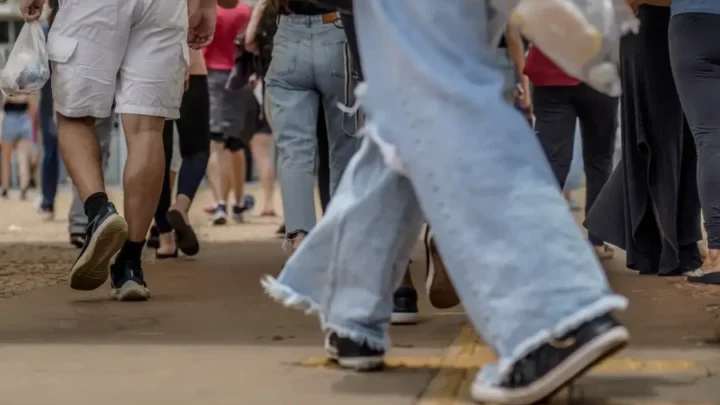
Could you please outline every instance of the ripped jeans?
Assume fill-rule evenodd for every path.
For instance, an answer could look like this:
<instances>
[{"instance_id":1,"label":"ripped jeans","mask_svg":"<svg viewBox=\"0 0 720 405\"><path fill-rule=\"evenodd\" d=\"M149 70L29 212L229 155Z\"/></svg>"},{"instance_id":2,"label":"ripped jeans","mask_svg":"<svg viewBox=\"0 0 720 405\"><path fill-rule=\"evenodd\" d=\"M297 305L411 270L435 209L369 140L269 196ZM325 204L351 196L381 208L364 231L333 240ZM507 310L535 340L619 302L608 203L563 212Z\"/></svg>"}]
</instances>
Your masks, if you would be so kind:
<instances>
[{"instance_id":1,"label":"ripped jeans","mask_svg":"<svg viewBox=\"0 0 720 405\"><path fill-rule=\"evenodd\" d=\"M288 261L277 280L267 277L262 282L269 294L284 304L319 314L323 327L378 348L387 348L393 289L400 283L411 251L416 244L424 216L433 229L440 252L473 326L498 355L499 365L485 368L480 376L490 384L499 384L514 363L540 345L597 316L626 307L626 298L612 294L602 269L567 208L540 145L521 115L500 97L504 82L489 49L483 49L485 4L476 0L454 0L452 8L436 0L366 0L355 3L355 13L367 86L363 104L369 119L361 149L352 159L323 218Z\"/></svg>"}]
</instances>

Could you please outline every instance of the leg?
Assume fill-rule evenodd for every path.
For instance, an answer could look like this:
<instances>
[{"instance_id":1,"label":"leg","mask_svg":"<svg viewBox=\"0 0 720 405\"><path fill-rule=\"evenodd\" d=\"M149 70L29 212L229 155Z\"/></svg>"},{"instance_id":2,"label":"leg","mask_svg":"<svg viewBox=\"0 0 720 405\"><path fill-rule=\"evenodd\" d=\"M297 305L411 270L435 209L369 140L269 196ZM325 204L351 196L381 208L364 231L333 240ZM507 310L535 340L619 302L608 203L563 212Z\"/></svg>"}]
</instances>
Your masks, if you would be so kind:
<instances>
[{"instance_id":1,"label":"leg","mask_svg":"<svg viewBox=\"0 0 720 405\"><path fill-rule=\"evenodd\" d=\"M9 190L11 183L11 178L13 149L13 143L3 140L2 145L2 168L1 172L2 176L2 192L4 197L7 197L7 190ZM3 136L7 139L8 135L6 132Z\"/></svg>"},{"instance_id":2,"label":"leg","mask_svg":"<svg viewBox=\"0 0 720 405\"><path fill-rule=\"evenodd\" d=\"M533 109L536 119L535 131L559 185L561 189L565 186L573 157L574 144L577 115L576 107L573 102L573 96L577 90L577 86L536 86L533 90Z\"/></svg>"},{"instance_id":3,"label":"leg","mask_svg":"<svg viewBox=\"0 0 720 405\"><path fill-rule=\"evenodd\" d=\"M54 204L57 192L59 177L58 135L56 126L51 112L46 112L42 112L51 116L41 118L42 122L42 140L43 150L41 172L41 193L42 195L41 210L48 218L52 218L54 211Z\"/></svg>"},{"instance_id":4,"label":"leg","mask_svg":"<svg viewBox=\"0 0 720 405\"><path fill-rule=\"evenodd\" d=\"M673 73L681 103L694 137L698 156L697 167L697 180L709 250L701 268L704 272L711 273L700 277L690 277L689 281L711 284L720 284L720 206L720 176L718 171L720 167L717 157L720 153L720 118L717 114L717 102L720 98L720 48L715 42L706 43L700 39L707 35L716 35L720 16L711 14L692 13L673 16L670 22L670 57Z\"/></svg>"},{"instance_id":5,"label":"leg","mask_svg":"<svg viewBox=\"0 0 720 405\"><path fill-rule=\"evenodd\" d=\"M241 140L237 138L229 138L226 143L227 149L230 155L229 164L230 162L230 170L232 174L232 187L235 198L235 202L232 207L232 212L234 220L238 222L243 222L243 215L245 211L252 208L244 196L244 189L246 181L246 171L247 165L246 161L245 146Z\"/></svg>"},{"instance_id":6,"label":"leg","mask_svg":"<svg viewBox=\"0 0 720 405\"><path fill-rule=\"evenodd\" d=\"M189 53L186 42L187 31L183 29L186 19L186 4L168 1L156 1L140 16L133 12L126 52L120 68L116 93L116 112L121 115L128 151L124 172L125 210L128 221L128 241L124 244L111 268L113 295L117 300L145 300L149 298L149 292L143 276L141 256L146 236L159 200L164 179L165 166L163 136L165 119L178 119L184 87L185 72L189 64ZM158 29L157 21L168 21Z\"/></svg>"},{"instance_id":7,"label":"leg","mask_svg":"<svg viewBox=\"0 0 720 405\"><path fill-rule=\"evenodd\" d=\"M346 76L345 55L345 32L332 24L323 24L316 27L316 32L314 45L315 57L323 62L315 65L318 87L321 93L324 116L326 121L328 145L328 165L330 169L330 190L331 196L339 182L350 159L357 150L359 145L358 140L355 136L357 130L354 126L355 117L349 115L337 108L338 103L350 104L350 94L354 86L354 78Z\"/></svg>"},{"instance_id":8,"label":"leg","mask_svg":"<svg viewBox=\"0 0 720 405\"><path fill-rule=\"evenodd\" d=\"M25 137L18 141L16 145L18 172L19 185L21 192L21 199L26 199L26 194L30 184L32 151L32 142L29 138Z\"/></svg>"},{"instance_id":9,"label":"leg","mask_svg":"<svg viewBox=\"0 0 720 405\"><path fill-rule=\"evenodd\" d=\"M177 250L172 227L166 218L171 201L172 184L170 178L170 168L173 157L173 153L174 121L165 121L162 136L164 162L165 166L162 186L160 195L154 215L155 225L158 231L159 245L156 251L156 256L160 258L177 257Z\"/></svg>"},{"instance_id":10,"label":"leg","mask_svg":"<svg viewBox=\"0 0 720 405\"><path fill-rule=\"evenodd\" d=\"M190 256L197 254L199 250L199 242L193 229L189 224L188 214L192 201L205 173L208 162L210 137L209 118L209 97L207 76L201 75L191 75L188 90L183 97L183 104L181 108L181 118L177 121L180 152L182 156L182 163L179 174L176 200L168 212L167 217L175 232L178 246L183 253Z\"/></svg>"},{"instance_id":11,"label":"leg","mask_svg":"<svg viewBox=\"0 0 720 405\"><path fill-rule=\"evenodd\" d=\"M258 173L260 183L263 194L263 207L261 213L262 216L275 216L274 202L275 178L274 166L271 157L272 139L272 135L268 127L255 134L252 139L250 145L256 169Z\"/></svg>"},{"instance_id":12,"label":"leg","mask_svg":"<svg viewBox=\"0 0 720 405\"><path fill-rule=\"evenodd\" d=\"M330 174L329 157L328 134L326 119L324 109L320 109L318 116L317 131L317 179L320 199L323 213L327 210L331 195L330 188Z\"/></svg>"},{"instance_id":13,"label":"leg","mask_svg":"<svg viewBox=\"0 0 720 405\"><path fill-rule=\"evenodd\" d=\"M225 150L225 139L224 116L226 97L225 85L230 72L215 70L209 70L207 76L209 93L210 151L207 171L216 206L213 216L213 224L218 225L226 224L227 218L227 202L228 186L227 169L229 162L229 157Z\"/></svg>"},{"instance_id":14,"label":"leg","mask_svg":"<svg viewBox=\"0 0 720 405\"><path fill-rule=\"evenodd\" d=\"M385 166L378 145L366 138L360 150L351 161L327 213L288 262L275 283L270 277L262 282L270 294L287 305L321 312L324 327L368 345L379 353L387 347L387 331L393 307L392 293L402 280L412 250L416 244L423 218L409 180ZM367 368L377 364L377 359L373 357L350 367ZM360 244L373 253L359 259L355 251ZM370 232L374 237L368 238Z\"/></svg>"},{"instance_id":15,"label":"leg","mask_svg":"<svg viewBox=\"0 0 720 405\"><path fill-rule=\"evenodd\" d=\"M597 197L612 173L612 164L617 125L617 115L619 99L604 95L582 83L576 99L581 128L582 140L582 151L586 181L586 196L585 213L589 212ZM612 257L612 252L600 238L590 233L589 238L592 245L599 249L598 256L603 259Z\"/></svg>"},{"instance_id":16,"label":"leg","mask_svg":"<svg viewBox=\"0 0 720 405\"><path fill-rule=\"evenodd\" d=\"M316 213L314 201L314 175L316 144L316 127L319 103L318 93L314 90L313 55L309 52L311 44L307 34L308 26L281 15L279 28L276 35L272 61L266 78L267 92L280 160L280 177L287 236L292 237L305 234L313 228L316 222ZM303 38L299 45L296 38Z\"/></svg>"}]
</instances>

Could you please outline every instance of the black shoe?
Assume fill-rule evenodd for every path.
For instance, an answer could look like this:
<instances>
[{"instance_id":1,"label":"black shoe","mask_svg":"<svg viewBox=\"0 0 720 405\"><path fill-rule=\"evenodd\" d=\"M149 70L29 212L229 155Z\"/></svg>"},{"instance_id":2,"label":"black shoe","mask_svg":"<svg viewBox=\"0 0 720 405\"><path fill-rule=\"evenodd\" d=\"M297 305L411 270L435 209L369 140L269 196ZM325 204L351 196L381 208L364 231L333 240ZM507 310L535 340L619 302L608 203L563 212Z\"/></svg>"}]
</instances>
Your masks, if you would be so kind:
<instances>
[{"instance_id":1,"label":"black shoe","mask_svg":"<svg viewBox=\"0 0 720 405\"><path fill-rule=\"evenodd\" d=\"M112 297L119 301L145 301L149 299L150 293L144 280L142 268L140 263L135 263L131 261L124 261L122 262L117 262L112 265L110 273L111 277Z\"/></svg>"},{"instance_id":2,"label":"black shoe","mask_svg":"<svg viewBox=\"0 0 720 405\"><path fill-rule=\"evenodd\" d=\"M473 383L471 391L473 399L479 402L509 405L524 405L540 403L550 398L557 392L606 358L620 350L628 343L630 336L628 330L618 323L609 313L586 322L562 337L554 339L534 350L515 364L506 379L498 386L487 384L477 380Z\"/></svg>"},{"instance_id":3,"label":"black shoe","mask_svg":"<svg viewBox=\"0 0 720 405\"><path fill-rule=\"evenodd\" d=\"M419 313L417 304L418 298L416 290L410 287L399 287L393 295L394 306L392 314L391 323L397 325L411 325L419 323Z\"/></svg>"},{"instance_id":4,"label":"black shoe","mask_svg":"<svg viewBox=\"0 0 720 405\"><path fill-rule=\"evenodd\" d=\"M195 256L199 251L199 241L193 229L185 220L181 213L175 210L169 210L165 217L175 233L177 246L186 256Z\"/></svg>"},{"instance_id":5,"label":"black shoe","mask_svg":"<svg viewBox=\"0 0 720 405\"><path fill-rule=\"evenodd\" d=\"M86 227L85 242L79 255L70 272L69 280L71 288L78 290L93 290L101 286L108 278L110 263L113 257L120 249L128 238L128 227L125 219L120 216L112 203L108 202L102 208L97 215Z\"/></svg>"},{"instance_id":6,"label":"black shoe","mask_svg":"<svg viewBox=\"0 0 720 405\"><path fill-rule=\"evenodd\" d=\"M384 350L380 350L372 348L365 343L360 344L348 338L338 336L336 332L330 331L326 334L325 343L325 349L329 357L338 363L341 367L358 371L374 371L384 368Z\"/></svg>"},{"instance_id":7,"label":"black shoe","mask_svg":"<svg viewBox=\"0 0 720 405\"><path fill-rule=\"evenodd\" d=\"M159 239L159 232L158 228L154 225L150 227L150 234L146 242L146 246L150 248L155 249L159 248L160 244Z\"/></svg>"},{"instance_id":8,"label":"black shoe","mask_svg":"<svg viewBox=\"0 0 720 405\"><path fill-rule=\"evenodd\" d=\"M8 198L8 189L3 188L1 189L0 190L0 197L7 198Z\"/></svg>"}]
</instances>

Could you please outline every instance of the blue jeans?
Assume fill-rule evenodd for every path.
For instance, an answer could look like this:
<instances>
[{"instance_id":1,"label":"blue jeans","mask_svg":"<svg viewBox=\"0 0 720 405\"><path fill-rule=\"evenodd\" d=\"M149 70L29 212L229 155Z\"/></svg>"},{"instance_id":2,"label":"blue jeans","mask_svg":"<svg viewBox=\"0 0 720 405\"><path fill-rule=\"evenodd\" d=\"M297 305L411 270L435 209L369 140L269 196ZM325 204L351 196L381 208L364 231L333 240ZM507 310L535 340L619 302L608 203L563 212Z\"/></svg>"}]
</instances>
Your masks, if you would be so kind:
<instances>
[{"instance_id":1,"label":"blue jeans","mask_svg":"<svg viewBox=\"0 0 720 405\"><path fill-rule=\"evenodd\" d=\"M539 143L522 116L500 97L504 82L490 50L483 49L485 4L476 0L454 0L452 8L436 0L365 0L354 3L367 89L363 102L369 121L362 147L351 161L324 218L289 259L277 280L267 277L262 282L269 294L287 305L319 313L324 328L374 347L385 348L392 309L392 292L399 283L423 222L423 213L435 233L437 245L473 326L498 355L499 365L485 368L480 377L489 384L498 384L518 360L553 337L558 337L588 320L626 306L626 299L613 294L594 254L568 210Z\"/></svg>"},{"instance_id":2,"label":"blue jeans","mask_svg":"<svg viewBox=\"0 0 720 405\"><path fill-rule=\"evenodd\" d=\"M49 115L40 117L41 125L43 153L41 168L41 191L42 197L41 208L50 210L54 210L54 204L58 187L60 166L58 144L58 132L51 112Z\"/></svg>"},{"instance_id":3,"label":"blue jeans","mask_svg":"<svg viewBox=\"0 0 720 405\"><path fill-rule=\"evenodd\" d=\"M343 28L337 23L323 23L322 16L285 15L280 17L278 32L275 36L272 60L266 78L267 94L280 161L280 180L286 228L289 234L299 231L309 232L316 224L316 215L314 191L314 173L316 157L316 138L318 114L320 107L324 109L326 119L329 150L330 190L334 191L350 159L357 149L359 141L354 137L353 118L344 113L337 107L337 103L352 104L346 91L347 79L344 53L346 40Z\"/></svg>"}]
</instances>

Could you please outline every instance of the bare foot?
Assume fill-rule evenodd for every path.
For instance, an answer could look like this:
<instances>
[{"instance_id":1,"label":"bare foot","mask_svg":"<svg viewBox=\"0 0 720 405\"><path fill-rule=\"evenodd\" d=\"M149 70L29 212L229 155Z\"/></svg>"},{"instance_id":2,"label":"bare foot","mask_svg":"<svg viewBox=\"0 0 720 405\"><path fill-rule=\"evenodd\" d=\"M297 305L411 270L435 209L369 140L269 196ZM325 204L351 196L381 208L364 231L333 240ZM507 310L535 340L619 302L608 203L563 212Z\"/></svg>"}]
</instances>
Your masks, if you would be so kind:
<instances>
[{"instance_id":1,"label":"bare foot","mask_svg":"<svg viewBox=\"0 0 720 405\"><path fill-rule=\"evenodd\" d=\"M177 254L177 247L175 242L175 238L173 232L169 232L167 233L163 233L159 235L159 246L156 250L156 255L159 257L169 257Z\"/></svg>"},{"instance_id":2,"label":"bare foot","mask_svg":"<svg viewBox=\"0 0 720 405\"><path fill-rule=\"evenodd\" d=\"M720 249L709 249L701 267L701 270L706 273L720 272Z\"/></svg>"},{"instance_id":3,"label":"bare foot","mask_svg":"<svg viewBox=\"0 0 720 405\"><path fill-rule=\"evenodd\" d=\"M290 240L290 253L291 255L298 249L305 238L306 234L302 232L300 232L296 234Z\"/></svg>"},{"instance_id":4,"label":"bare foot","mask_svg":"<svg viewBox=\"0 0 720 405\"><path fill-rule=\"evenodd\" d=\"M613 258L614 256L614 249L613 249L609 246L606 244L602 244L604 245L597 246L593 246L594 249L597 256L599 260L609 260Z\"/></svg>"}]
</instances>

